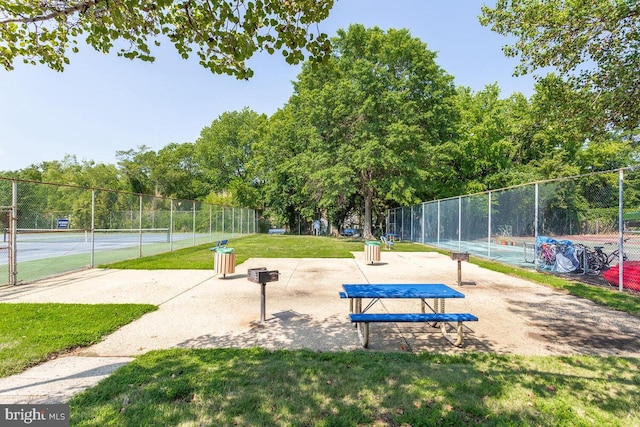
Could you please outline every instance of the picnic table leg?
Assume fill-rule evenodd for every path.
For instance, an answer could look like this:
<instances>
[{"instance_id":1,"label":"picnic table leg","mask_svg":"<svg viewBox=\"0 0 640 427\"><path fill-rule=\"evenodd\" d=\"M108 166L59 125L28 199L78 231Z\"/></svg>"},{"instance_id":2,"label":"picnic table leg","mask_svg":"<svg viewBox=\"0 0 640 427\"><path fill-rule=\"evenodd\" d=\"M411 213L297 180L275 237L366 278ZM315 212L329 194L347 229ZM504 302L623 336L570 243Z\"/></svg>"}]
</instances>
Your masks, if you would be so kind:
<instances>
[{"instance_id":1,"label":"picnic table leg","mask_svg":"<svg viewBox=\"0 0 640 427\"><path fill-rule=\"evenodd\" d=\"M444 305L445 301L443 298L438 298L434 299L434 313L444 313L445 309ZM436 323L430 324L431 327L438 327L438 322L434 322Z\"/></svg>"},{"instance_id":2,"label":"picnic table leg","mask_svg":"<svg viewBox=\"0 0 640 427\"><path fill-rule=\"evenodd\" d=\"M444 308L442 307L441 309L441 305L443 305L444 301L443 299L435 298L434 301L434 313L442 313L444 312Z\"/></svg>"},{"instance_id":3,"label":"picnic table leg","mask_svg":"<svg viewBox=\"0 0 640 427\"><path fill-rule=\"evenodd\" d=\"M426 307L428 306L434 314L435 313L444 313L445 309L445 300L442 298L434 298L433 308L423 299L421 299L421 311L422 313L426 313Z\"/></svg>"},{"instance_id":4,"label":"picnic table leg","mask_svg":"<svg viewBox=\"0 0 640 427\"><path fill-rule=\"evenodd\" d=\"M447 329L448 323L444 321L441 325L441 331L445 339L447 339L453 346L460 347L463 343L463 324L460 320L455 328L457 336L455 340L451 337Z\"/></svg>"},{"instance_id":5,"label":"picnic table leg","mask_svg":"<svg viewBox=\"0 0 640 427\"><path fill-rule=\"evenodd\" d=\"M358 322L357 325L358 332L360 340L361 343L364 348L368 348L369 338L369 323L367 322Z\"/></svg>"},{"instance_id":6,"label":"picnic table leg","mask_svg":"<svg viewBox=\"0 0 640 427\"><path fill-rule=\"evenodd\" d=\"M444 313L444 299L440 298L434 298L434 300L433 307L429 306L432 309L433 313ZM426 313L426 308L428 304L426 303L424 299L421 299L421 311L422 313ZM428 324L432 327L438 327L438 322L433 322L435 323L430 323Z\"/></svg>"},{"instance_id":7,"label":"picnic table leg","mask_svg":"<svg viewBox=\"0 0 640 427\"><path fill-rule=\"evenodd\" d=\"M354 298L356 299L351 299L351 304L350 308L352 313L361 313L362 311L362 299L360 298ZM357 323L353 326L357 328Z\"/></svg>"},{"instance_id":8,"label":"picnic table leg","mask_svg":"<svg viewBox=\"0 0 640 427\"><path fill-rule=\"evenodd\" d=\"M355 326L356 326L361 344L364 348L368 348L369 336L369 322L357 322ZM362 298L355 298L355 313L362 313Z\"/></svg>"}]
</instances>

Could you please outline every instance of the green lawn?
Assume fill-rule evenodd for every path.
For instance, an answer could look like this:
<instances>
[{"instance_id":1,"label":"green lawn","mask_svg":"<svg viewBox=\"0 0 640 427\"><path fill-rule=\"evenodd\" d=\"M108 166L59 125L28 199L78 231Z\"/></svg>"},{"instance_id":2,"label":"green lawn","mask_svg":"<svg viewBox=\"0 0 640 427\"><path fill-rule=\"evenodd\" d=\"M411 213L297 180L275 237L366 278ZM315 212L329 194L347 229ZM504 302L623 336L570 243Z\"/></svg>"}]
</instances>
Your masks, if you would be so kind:
<instances>
[{"instance_id":1,"label":"green lawn","mask_svg":"<svg viewBox=\"0 0 640 427\"><path fill-rule=\"evenodd\" d=\"M95 343L122 326L158 308L152 305L122 304L100 304L92 305L70 304L41 304L25 303L15 304L1 303L0 309L0 378L20 372L29 367L35 365L67 350Z\"/></svg>"},{"instance_id":2,"label":"green lawn","mask_svg":"<svg viewBox=\"0 0 640 427\"><path fill-rule=\"evenodd\" d=\"M528 357L470 353L459 356L363 351L323 353L302 350L226 349L174 349L147 353L117 371L94 388L74 397L70 403L72 425L85 426L572 426L640 426L640 359L585 357Z\"/></svg>"},{"instance_id":3,"label":"green lawn","mask_svg":"<svg viewBox=\"0 0 640 427\"><path fill-rule=\"evenodd\" d=\"M363 252L364 244L362 240L354 239L342 239L326 237L257 234L230 240L228 247L233 248L236 254L236 263L240 264L250 258L353 258L352 252ZM108 264L106 267L124 269L213 269L213 254L210 249L214 244L206 244L187 248L153 256ZM394 251L408 252L429 251L425 246L409 242L397 242L394 247Z\"/></svg>"}]
</instances>

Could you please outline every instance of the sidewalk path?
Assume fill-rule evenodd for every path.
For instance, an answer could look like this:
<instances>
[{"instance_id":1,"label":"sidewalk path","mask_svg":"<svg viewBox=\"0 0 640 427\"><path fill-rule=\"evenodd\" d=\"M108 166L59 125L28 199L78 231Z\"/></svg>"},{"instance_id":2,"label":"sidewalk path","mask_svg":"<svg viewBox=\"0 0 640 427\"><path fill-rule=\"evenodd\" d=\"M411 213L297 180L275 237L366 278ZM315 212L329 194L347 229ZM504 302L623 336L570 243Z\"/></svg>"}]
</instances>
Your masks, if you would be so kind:
<instances>
[{"instance_id":1,"label":"sidewalk path","mask_svg":"<svg viewBox=\"0 0 640 427\"><path fill-rule=\"evenodd\" d=\"M442 283L457 286L457 263L438 253L407 253L383 251L381 263L365 264L363 253L355 253L355 259L251 259L236 267L236 273L219 278L210 270L157 270L153 271L93 269L25 285L0 288L0 302L121 303L150 303L159 306L158 310L124 326L97 344L47 362L14 376L0 379L0 403L59 403L92 386L137 356L155 349L177 348L254 347L298 349L305 348L319 351L360 350L357 334L347 317L348 302L337 297L343 283ZM447 311L471 312L479 317L479 321L468 325L463 349L450 346L438 331L423 324L374 324L371 328L370 351L458 352L473 351L533 355L588 354L632 356L640 357L640 332L637 318L604 308L553 289L463 263L462 271L463 281L475 283L458 288L467 298L447 302ZM266 285L266 322L260 323L260 285L247 281L247 269L264 267L281 272L279 280ZM401 305L407 301L388 300L377 304L377 309L390 311L418 309Z\"/></svg>"}]
</instances>

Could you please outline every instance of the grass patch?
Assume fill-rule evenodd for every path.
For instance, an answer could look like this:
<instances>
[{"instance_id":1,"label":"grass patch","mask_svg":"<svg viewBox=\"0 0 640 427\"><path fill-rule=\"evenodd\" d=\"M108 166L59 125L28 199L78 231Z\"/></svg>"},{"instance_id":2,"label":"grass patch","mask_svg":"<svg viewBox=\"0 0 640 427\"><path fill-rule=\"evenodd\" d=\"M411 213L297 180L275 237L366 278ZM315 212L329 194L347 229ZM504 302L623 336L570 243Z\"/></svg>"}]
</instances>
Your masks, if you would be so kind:
<instances>
[{"instance_id":1,"label":"grass patch","mask_svg":"<svg viewBox=\"0 0 640 427\"><path fill-rule=\"evenodd\" d=\"M17 304L1 303L0 309L0 378L15 374L65 351L78 347L91 345L122 326L157 308L153 305L125 304L99 304L93 305L71 304L37 304L31 303Z\"/></svg>"},{"instance_id":2,"label":"grass patch","mask_svg":"<svg viewBox=\"0 0 640 427\"><path fill-rule=\"evenodd\" d=\"M469 261L483 268L524 279L555 288L564 290L569 294L590 300L596 303L616 310L621 311L640 317L640 298L632 294L621 292L616 289L608 289L582 283L547 273L524 269L495 262L476 257L472 257Z\"/></svg>"},{"instance_id":3,"label":"grass patch","mask_svg":"<svg viewBox=\"0 0 640 427\"><path fill-rule=\"evenodd\" d=\"M564 290L569 294L580 297L610 308L640 317L640 297L630 293L621 292L614 288L608 289L583 283L552 274L505 264L475 256L471 256L469 262L483 268L558 289ZM427 247L426 251L436 252L449 257L451 251L433 247Z\"/></svg>"},{"instance_id":4,"label":"grass patch","mask_svg":"<svg viewBox=\"0 0 640 427\"><path fill-rule=\"evenodd\" d=\"M364 250L364 241L360 239L343 239L327 237L256 234L235 239L231 239L228 246L234 248L236 255L236 263L240 264L251 258L353 258L352 252L360 252ZM162 254L104 265L100 267L123 269L212 269L214 256L211 250L212 244L207 244L182 249ZM425 246L410 242L397 242L394 247L394 251L405 252L429 251Z\"/></svg>"},{"instance_id":5,"label":"grass patch","mask_svg":"<svg viewBox=\"0 0 640 427\"><path fill-rule=\"evenodd\" d=\"M276 426L307 425L327 426L364 425L370 426L405 425L494 426L498 425L577 426L628 426L640 424L639 398L640 360L631 358L569 357L528 357L470 353L458 356L428 354L356 352L319 353L304 350L222 349L173 350L149 352L117 371L97 386L71 399L71 424L80 426L171 425L190 426L207 425Z\"/></svg>"}]
</instances>

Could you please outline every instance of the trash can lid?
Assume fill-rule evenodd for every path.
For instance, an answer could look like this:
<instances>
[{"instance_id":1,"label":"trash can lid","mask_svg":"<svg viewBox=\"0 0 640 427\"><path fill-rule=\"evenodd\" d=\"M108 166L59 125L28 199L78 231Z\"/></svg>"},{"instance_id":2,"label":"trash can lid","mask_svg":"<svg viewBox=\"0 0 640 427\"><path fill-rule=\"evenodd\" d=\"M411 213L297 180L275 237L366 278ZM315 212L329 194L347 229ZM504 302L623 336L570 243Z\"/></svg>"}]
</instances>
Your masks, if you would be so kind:
<instances>
[{"instance_id":1,"label":"trash can lid","mask_svg":"<svg viewBox=\"0 0 640 427\"><path fill-rule=\"evenodd\" d=\"M217 248L216 251L217 253L226 254L234 253L234 248Z\"/></svg>"},{"instance_id":2,"label":"trash can lid","mask_svg":"<svg viewBox=\"0 0 640 427\"><path fill-rule=\"evenodd\" d=\"M376 241L365 241L365 245L376 246L380 246L381 244L380 242Z\"/></svg>"}]
</instances>

